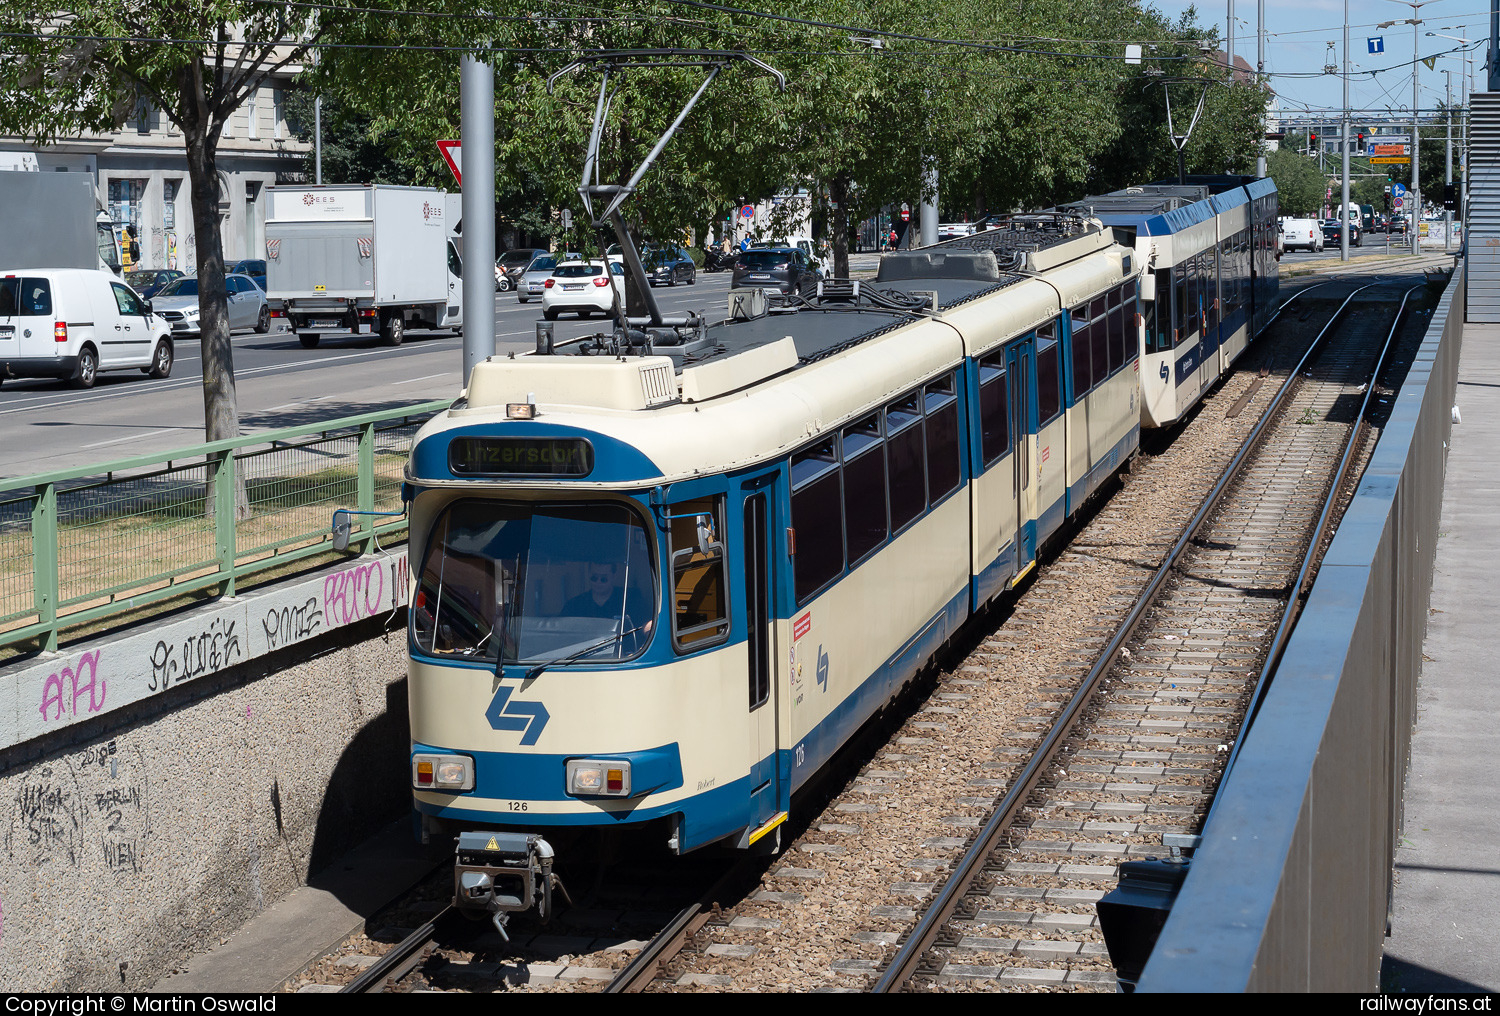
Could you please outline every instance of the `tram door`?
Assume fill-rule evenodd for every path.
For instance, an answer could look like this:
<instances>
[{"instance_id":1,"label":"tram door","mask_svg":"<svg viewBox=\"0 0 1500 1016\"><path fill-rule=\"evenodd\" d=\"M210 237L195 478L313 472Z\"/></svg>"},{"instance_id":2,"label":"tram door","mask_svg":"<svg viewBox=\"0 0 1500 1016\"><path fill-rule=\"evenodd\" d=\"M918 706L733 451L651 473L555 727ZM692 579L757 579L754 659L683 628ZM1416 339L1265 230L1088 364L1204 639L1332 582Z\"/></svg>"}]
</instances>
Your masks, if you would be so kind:
<instances>
[{"instance_id":1,"label":"tram door","mask_svg":"<svg viewBox=\"0 0 1500 1016\"><path fill-rule=\"evenodd\" d=\"M1030 337L1007 348L1006 358L1011 420L1012 461L1014 466L1017 515L1017 575L1025 570L1036 558L1038 491L1035 439L1036 424L1035 339Z\"/></svg>"},{"instance_id":2,"label":"tram door","mask_svg":"<svg viewBox=\"0 0 1500 1016\"><path fill-rule=\"evenodd\" d=\"M768 492L760 491L749 495L744 502L746 627L748 652L748 701L752 765L751 778L753 816L757 826L763 827L779 814L780 792L778 769L778 742L776 661L780 658L776 648L774 600L775 575L771 541L771 509Z\"/></svg>"}]
</instances>

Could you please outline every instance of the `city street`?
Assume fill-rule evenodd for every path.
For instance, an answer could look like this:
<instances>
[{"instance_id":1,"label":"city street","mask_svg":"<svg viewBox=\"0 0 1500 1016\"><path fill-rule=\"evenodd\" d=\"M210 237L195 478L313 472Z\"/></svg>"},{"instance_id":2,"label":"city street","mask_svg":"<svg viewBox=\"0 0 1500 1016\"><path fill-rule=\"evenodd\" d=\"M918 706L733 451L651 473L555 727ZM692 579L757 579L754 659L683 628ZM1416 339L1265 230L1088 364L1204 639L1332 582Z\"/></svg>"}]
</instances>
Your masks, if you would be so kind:
<instances>
[{"instance_id":1,"label":"city street","mask_svg":"<svg viewBox=\"0 0 1500 1016\"><path fill-rule=\"evenodd\" d=\"M375 336L328 337L317 349L305 350L287 331L259 335L244 330L234 336L236 379L242 430L246 433L313 424L326 420L457 396L462 362L462 338L447 332L410 331L402 347L384 347ZM101 375L94 390L76 390L50 380L14 380L0 386L0 424L8 438L0 448L0 476L12 477L182 449L204 441L201 370L197 340L178 340L172 378L154 381L135 371ZM716 321L724 316L731 273L699 273L696 283L652 290L666 313L695 310ZM497 354L533 349L541 308L539 299L522 306L514 293L495 294ZM558 340L601 331L606 322L567 315L554 323ZM1351 252L1351 260L1402 253L1400 236L1389 249L1384 235L1374 234ZM1282 259L1283 274L1305 263L1338 261L1336 245L1317 253L1291 252ZM868 278L878 264L877 254L851 255L851 275ZM1428 244L1426 253L1440 252L1442 244Z\"/></svg>"},{"instance_id":2,"label":"city street","mask_svg":"<svg viewBox=\"0 0 1500 1016\"><path fill-rule=\"evenodd\" d=\"M326 337L317 349L305 350L288 331L260 335L241 330L233 338L241 429L248 434L458 396L462 364L462 338L449 332L409 331L402 347L384 347L376 336ZM13 477L180 449L204 441L201 362L196 338L176 342L176 360L170 379L152 380L137 371L100 375L95 389L79 391L49 380L12 380L0 387L0 425L7 437L0 449L0 476ZM696 284L653 289L663 312L678 313L693 309L716 321L725 315L730 273L699 273ZM539 299L522 306L514 293L495 294L497 355L535 348L535 323L543 318ZM605 321L566 315L554 323L558 340L601 331Z\"/></svg>"}]
</instances>

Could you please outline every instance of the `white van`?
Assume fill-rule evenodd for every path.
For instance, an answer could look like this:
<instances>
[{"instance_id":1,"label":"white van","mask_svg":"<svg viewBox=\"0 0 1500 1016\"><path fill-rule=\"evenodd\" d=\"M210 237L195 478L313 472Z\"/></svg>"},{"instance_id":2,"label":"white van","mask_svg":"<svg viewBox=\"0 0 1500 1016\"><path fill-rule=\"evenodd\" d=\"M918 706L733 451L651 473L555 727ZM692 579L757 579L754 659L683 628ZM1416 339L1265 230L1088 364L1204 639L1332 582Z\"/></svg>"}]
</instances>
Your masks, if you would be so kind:
<instances>
[{"instance_id":1,"label":"white van","mask_svg":"<svg viewBox=\"0 0 1500 1016\"><path fill-rule=\"evenodd\" d=\"M1310 251L1321 251L1324 247L1324 238L1320 222L1313 219L1289 218L1284 221L1282 232L1285 251L1289 252L1298 249Z\"/></svg>"},{"instance_id":2,"label":"white van","mask_svg":"<svg viewBox=\"0 0 1500 1016\"><path fill-rule=\"evenodd\" d=\"M128 286L109 273L90 269L0 269L0 383L10 378L54 378L71 381L75 387L92 388L100 371L138 369L154 378L169 377L174 359L169 325Z\"/></svg>"}]
</instances>

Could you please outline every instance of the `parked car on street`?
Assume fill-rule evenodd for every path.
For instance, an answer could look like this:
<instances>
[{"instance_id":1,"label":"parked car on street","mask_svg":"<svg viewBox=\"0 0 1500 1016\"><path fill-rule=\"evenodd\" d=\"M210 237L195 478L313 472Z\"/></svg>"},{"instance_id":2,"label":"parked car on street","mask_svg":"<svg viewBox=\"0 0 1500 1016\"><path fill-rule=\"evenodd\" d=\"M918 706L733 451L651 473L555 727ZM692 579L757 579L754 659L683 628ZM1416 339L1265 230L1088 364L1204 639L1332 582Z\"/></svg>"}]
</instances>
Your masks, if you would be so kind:
<instances>
[{"instance_id":1,"label":"parked car on street","mask_svg":"<svg viewBox=\"0 0 1500 1016\"><path fill-rule=\"evenodd\" d=\"M730 289L757 288L767 291L768 296L806 295L813 293L822 276L811 264L806 253L797 248L780 247L776 248L754 248L743 253L734 268Z\"/></svg>"},{"instance_id":2,"label":"parked car on street","mask_svg":"<svg viewBox=\"0 0 1500 1016\"><path fill-rule=\"evenodd\" d=\"M170 376L174 355L169 324L130 288L108 272L90 268L0 270L0 382L12 378L57 378L80 388L92 388L100 372L137 369L156 379Z\"/></svg>"},{"instance_id":3,"label":"parked car on street","mask_svg":"<svg viewBox=\"0 0 1500 1016\"><path fill-rule=\"evenodd\" d=\"M139 269L124 273L123 279L141 298L149 300L172 280L183 277L185 273L174 269Z\"/></svg>"},{"instance_id":4,"label":"parked car on street","mask_svg":"<svg viewBox=\"0 0 1500 1016\"><path fill-rule=\"evenodd\" d=\"M576 311L580 318L588 317L595 312L610 314L615 307L617 297L622 306L625 299L624 286L624 265L618 261L588 261L576 260L559 264L544 284L542 297L543 317L554 321L562 311Z\"/></svg>"},{"instance_id":5,"label":"parked car on street","mask_svg":"<svg viewBox=\"0 0 1500 1016\"><path fill-rule=\"evenodd\" d=\"M228 268L226 274L239 274L247 276L265 293L266 288L267 268L266 261L261 259L250 259L237 262Z\"/></svg>"},{"instance_id":6,"label":"parked car on street","mask_svg":"<svg viewBox=\"0 0 1500 1016\"><path fill-rule=\"evenodd\" d=\"M546 281L560 264L570 261L582 261L581 255L575 252L552 254L543 252L536 255L517 279L516 291L520 303L527 303L531 298L541 299Z\"/></svg>"},{"instance_id":7,"label":"parked car on street","mask_svg":"<svg viewBox=\"0 0 1500 1016\"><path fill-rule=\"evenodd\" d=\"M174 335L201 336L199 297L199 280L195 277L183 277L169 283L151 302L152 309L169 323ZM259 333L269 332L270 314L265 293L249 276L232 274L225 277L230 324L231 329L252 328Z\"/></svg>"}]
</instances>

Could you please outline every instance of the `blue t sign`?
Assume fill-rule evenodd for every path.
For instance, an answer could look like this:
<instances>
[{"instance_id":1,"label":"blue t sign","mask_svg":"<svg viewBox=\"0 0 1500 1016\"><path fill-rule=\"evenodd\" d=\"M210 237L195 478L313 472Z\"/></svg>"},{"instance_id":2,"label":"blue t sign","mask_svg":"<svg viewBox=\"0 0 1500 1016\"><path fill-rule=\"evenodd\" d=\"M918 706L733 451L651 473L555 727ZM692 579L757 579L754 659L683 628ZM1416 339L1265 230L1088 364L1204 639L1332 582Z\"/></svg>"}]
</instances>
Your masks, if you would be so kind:
<instances>
[{"instance_id":1,"label":"blue t sign","mask_svg":"<svg viewBox=\"0 0 1500 1016\"><path fill-rule=\"evenodd\" d=\"M1383 37L1372 37L1367 39L1368 46L1370 54L1383 54Z\"/></svg>"}]
</instances>

